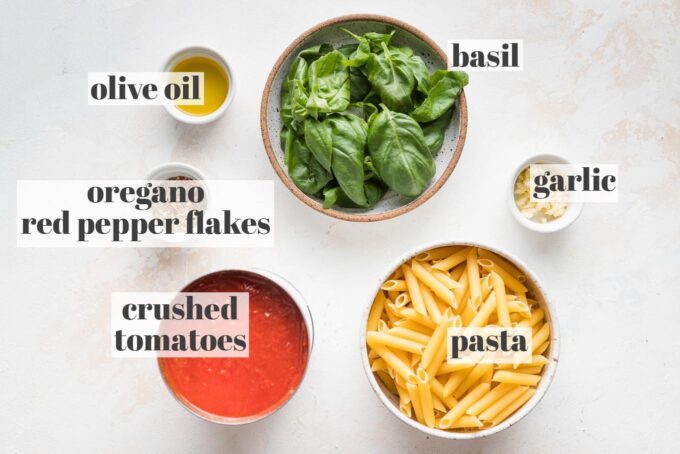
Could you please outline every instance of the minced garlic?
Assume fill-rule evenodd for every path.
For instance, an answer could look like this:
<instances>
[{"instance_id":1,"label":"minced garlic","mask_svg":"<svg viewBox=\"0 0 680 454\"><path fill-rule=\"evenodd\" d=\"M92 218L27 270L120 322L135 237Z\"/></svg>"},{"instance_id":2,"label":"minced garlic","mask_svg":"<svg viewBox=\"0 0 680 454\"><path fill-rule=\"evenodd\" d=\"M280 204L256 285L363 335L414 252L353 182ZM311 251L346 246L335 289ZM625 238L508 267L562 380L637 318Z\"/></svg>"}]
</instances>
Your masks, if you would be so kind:
<instances>
[{"instance_id":1,"label":"minced garlic","mask_svg":"<svg viewBox=\"0 0 680 454\"><path fill-rule=\"evenodd\" d=\"M555 200L548 202L537 202L531 199L530 188L530 170L528 166L519 174L515 182L514 193L515 202L518 208L524 217L533 221L544 223L552 221L562 216L566 211L568 206L565 194L559 193L555 193L550 197Z\"/></svg>"}]
</instances>

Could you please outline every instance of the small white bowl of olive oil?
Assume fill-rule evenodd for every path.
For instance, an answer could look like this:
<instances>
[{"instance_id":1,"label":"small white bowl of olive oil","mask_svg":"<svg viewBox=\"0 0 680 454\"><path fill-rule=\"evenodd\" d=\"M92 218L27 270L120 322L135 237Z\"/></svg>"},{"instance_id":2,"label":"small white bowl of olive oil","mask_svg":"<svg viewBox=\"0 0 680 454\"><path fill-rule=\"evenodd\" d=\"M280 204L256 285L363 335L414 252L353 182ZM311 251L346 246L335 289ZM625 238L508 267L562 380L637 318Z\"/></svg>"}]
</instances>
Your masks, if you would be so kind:
<instances>
[{"instance_id":1,"label":"small white bowl of olive oil","mask_svg":"<svg viewBox=\"0 0 680 454\"><path fill-rule=\"evenodd\" d=\"M205 47L193 46L179 50L170 57L163 67L163 72L204 72L204 103L200 105L181 105L163 104L167 111L178 121L190 124L204 124L212 122L222 116L233 100L235 88L233 74L225 59L218 52Z\"/></svg>"}]
</instances>

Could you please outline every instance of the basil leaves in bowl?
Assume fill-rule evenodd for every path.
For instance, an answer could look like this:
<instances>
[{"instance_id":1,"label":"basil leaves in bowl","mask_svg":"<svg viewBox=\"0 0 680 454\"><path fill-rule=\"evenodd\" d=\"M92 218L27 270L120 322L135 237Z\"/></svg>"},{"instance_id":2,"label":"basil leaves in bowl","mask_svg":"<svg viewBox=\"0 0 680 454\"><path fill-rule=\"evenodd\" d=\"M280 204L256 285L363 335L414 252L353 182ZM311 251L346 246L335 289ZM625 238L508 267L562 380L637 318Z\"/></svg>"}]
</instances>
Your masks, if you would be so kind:
<instances>
[{"instance_id":1,"label":"basil leaves in bowl","mask_svg":"<svg viewBox=\"0 0 680 454\"><path fill-rule=\"evenodd\" d=\"M301 35L285 50L272 69L264 91L261 109L261 128L266 151L275 170L286 186L301 200L313 208L333 217L353 221L374 221L391 218L409 211L426 201L442 186L453 170L462 152L467 126L467 109L463 88L469 81L466 73L446 70L446 55L429 37L407 24L387 17L370 15L353 15L332 19L316 26Z\"/></svg>"}]
</instances>

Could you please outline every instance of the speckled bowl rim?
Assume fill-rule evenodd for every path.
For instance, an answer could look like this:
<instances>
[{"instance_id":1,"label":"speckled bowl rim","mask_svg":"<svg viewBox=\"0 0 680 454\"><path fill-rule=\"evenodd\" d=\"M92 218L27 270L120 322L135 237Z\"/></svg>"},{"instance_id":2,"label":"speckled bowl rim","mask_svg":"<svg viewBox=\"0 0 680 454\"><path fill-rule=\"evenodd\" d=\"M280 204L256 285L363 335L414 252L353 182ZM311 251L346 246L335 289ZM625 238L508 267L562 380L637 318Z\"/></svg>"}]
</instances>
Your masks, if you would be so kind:
<instances>
[{"instance_id":1,"label":"speckled bowl rim","mask_svg":"<svg viewBox=\"0 0 680 454\"><path fill-rule=\"evenodd\" d=\"M530 413L544 397L554 378L557 369L559 358L559 327L554 304L550 302L548 295L537 276L532 272L524 262L506 250L477 241L467 240L458 241L443 241L433 242L417 248L393 261L379 278L372 290L368 303L361 318L360 331L360 351L362 366L373 391L386 408L403 423L424 433L435 437L454 440L465 440L482 438L495 434L511 427ZM367 354L366 339L366 325L374 299L382 284L398 266L421 253L432 249L447 246L470 246L483 248L496 254L518 267L540 292L543 297L542 306L551 325L551 341L548 365L543 373L535 395L531 398L513 414L497 426L473 432L456 432L435 428L431 428L403 415L382 389L371 369Z\"/></svg>"},{"instance_id":2,"label":"speckled bowl rim","mask_svg":"<svg viewBox=\"0 0 680 454\"><path fill-rule=\"evenodd\" d=\"M277 175L288 189L301 201L315 210L324 214L338 219L356 222L374 222L393 218L409 212L428 200L444 185L456 166L461 156L466 137L468 117L465 93L461 90L458 103L460 111L460 125L456 147L450 161L442 174L434 184L419 196L407 204L386 212L375 214L349 213L333 209L324 209L321 203L301 191L291 180L276 158L269 135L267 110L271 88L280 69L292 51L312 34L327 27L353 21L367 21L382 22L406 30L430 46L439 56L446 66L447 57L444 51L428 36L418 29L404 22L387 16L370 14L353 14L331 18L309 29L296 38L282 53L275 63L267 79L263 94L261 103L260 124L262 136L267 155Z\"/></svg>"}]
</instances>

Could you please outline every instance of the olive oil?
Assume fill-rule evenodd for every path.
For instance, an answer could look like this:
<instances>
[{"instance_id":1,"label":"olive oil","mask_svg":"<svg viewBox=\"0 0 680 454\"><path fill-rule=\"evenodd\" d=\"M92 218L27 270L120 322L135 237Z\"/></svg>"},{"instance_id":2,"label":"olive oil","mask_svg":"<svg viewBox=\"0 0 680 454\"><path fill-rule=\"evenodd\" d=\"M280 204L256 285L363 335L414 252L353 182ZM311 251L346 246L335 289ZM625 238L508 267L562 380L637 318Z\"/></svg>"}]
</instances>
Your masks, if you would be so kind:
<instances>
[{"instance_id":1,"label":"olive oil","mask_svg":"<svg viewBox=\"0 0 680 454\"><path fill-rule=\"evenodd\" d=\"M227 97L229 89L229 79L227 74L223 67L216 61L208 57L200 55L195 55L181 61L172 69L172 72L200 72L204 73L204 105L176 105L177 108L188 114L199 116L208 115L218 110L225 101Z\"/></svg>"}]
</instances>

